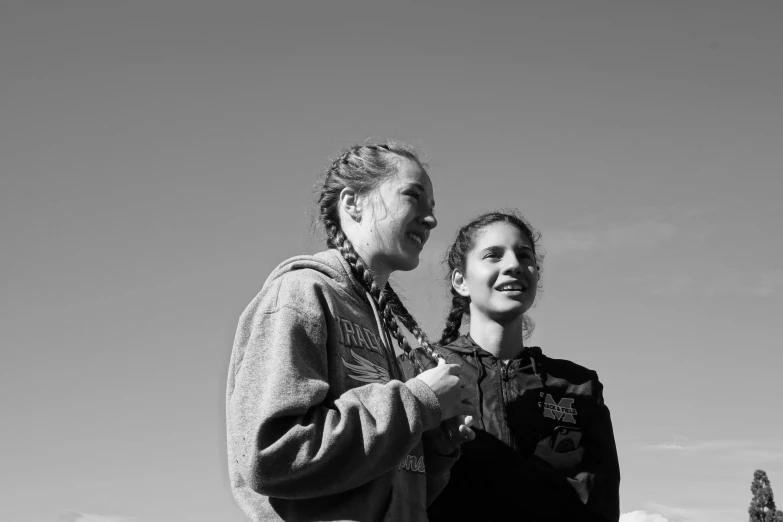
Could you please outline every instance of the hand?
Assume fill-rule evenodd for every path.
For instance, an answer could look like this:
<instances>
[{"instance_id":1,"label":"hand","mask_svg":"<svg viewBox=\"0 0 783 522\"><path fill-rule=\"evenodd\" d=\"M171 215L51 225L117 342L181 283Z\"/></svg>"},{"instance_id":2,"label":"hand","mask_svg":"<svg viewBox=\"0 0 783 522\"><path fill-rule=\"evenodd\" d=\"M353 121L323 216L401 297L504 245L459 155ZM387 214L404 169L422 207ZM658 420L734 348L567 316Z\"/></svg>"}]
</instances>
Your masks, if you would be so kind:
<instances>
[{"instance_id":1,"label":"hand","mask_svg":"<svg viewBox=\"0 0 783 522\"><path fill-rule=\"evenodd\" d=\"M463 443L474 439L476 435L471 428L473 421L473 416L460 415L442 423L437 427L425 433L437 453L441 455L450 455L455 451L457 447Z\"/></svg>"},{"instance_id":2,"label":"hand","mask_svg":"<svg viewBox=\"0 0 783 522\"><path fill-rule=\"evenodd\" d=\"M450 444L455 447L471 440L475 439L476 435L471 427L473 423L473 416L467 415L461 415L441 423L441 428Z\"/></svg>"},{"instance_id":3,"label":"hand","mask_svg":"<svg viewBox=\"0 0 783 522\"><path fill-rule=\"evenodd\" d=\"M472 415L461 415L451 420L457 427L456 439L455 442L459 445L465 442L473 440L476 436L471 427L473 425L474 419Z\"/></svg>"},{"instance_id":4,"label":"hand","mask_svg":"<svg viewBox=\"0 0 783 522\"><path fill-rule=\"evenodd\" d=\"M477 407L475 401L476 393L475 384L461 376L463 371L460 365L446 363L444 359L439 359L437 366L423 372L415 377L426 383L432 390L438 399L442 415L440 420L447 420L459 415L470 416L477 414Z\"/></svg>"}]
</instances>

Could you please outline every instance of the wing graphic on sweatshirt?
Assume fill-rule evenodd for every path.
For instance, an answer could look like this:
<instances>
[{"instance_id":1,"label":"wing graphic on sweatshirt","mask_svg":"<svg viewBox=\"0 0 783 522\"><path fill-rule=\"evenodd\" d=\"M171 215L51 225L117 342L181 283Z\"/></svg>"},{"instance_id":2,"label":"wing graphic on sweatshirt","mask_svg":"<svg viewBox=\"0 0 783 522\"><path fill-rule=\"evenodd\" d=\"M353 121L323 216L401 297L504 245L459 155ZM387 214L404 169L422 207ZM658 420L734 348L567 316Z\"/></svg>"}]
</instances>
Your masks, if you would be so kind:
<instances>
[{"instance_id":1,"label":"wing graphic on sweatshirt","mask_svg":"<svg viewBox=\"0 0 783 522\"><path fill-rule=\"evenodd\" d=\"M352 356L356 364L347 362L344 358L341 358L344 366L354 373L347 375L357 381L368 383L379 383L384 384L390 382L390 375L387 369L357 354L352 350L350 350Z\"/></svg>"}]
</instances>

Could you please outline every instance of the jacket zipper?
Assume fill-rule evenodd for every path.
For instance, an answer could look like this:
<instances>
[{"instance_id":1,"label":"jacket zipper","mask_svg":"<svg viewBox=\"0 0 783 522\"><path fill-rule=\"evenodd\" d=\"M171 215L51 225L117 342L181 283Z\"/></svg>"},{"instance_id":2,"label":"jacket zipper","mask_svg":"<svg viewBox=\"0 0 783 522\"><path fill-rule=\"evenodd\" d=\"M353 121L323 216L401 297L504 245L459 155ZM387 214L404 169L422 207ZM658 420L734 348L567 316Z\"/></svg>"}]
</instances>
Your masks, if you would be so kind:
<instances>
[{"instance_id":1,"label":"jacket zipper","mask_svg":"<svg viewBox=\"0 0 783 522\"><path fill-rule=\"evenodd\" d=\"M503 408L504 430L507 445L515 450L515 445L512 439L508 422L508 418L506 413L508 402L507 389L508 375L508 371L506 366L501 359L497 359L497 363L499 367L501 375L501 395Z\"/></svg>"}]
</instances>

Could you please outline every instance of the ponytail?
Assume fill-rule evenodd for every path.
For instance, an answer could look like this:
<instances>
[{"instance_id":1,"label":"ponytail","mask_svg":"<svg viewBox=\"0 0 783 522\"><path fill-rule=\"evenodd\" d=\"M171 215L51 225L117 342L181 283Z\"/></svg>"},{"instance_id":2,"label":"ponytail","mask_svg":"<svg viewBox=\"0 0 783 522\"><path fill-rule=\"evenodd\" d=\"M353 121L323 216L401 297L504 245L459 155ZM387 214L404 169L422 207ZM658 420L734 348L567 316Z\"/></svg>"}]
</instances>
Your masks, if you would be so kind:
<instances>
[{"instance_id":1,"label":"ponytail","mask_svg":"<svg viewBox=\"0 0 783 522\"><path fill-rule=\"evenodd\" d=\"M446 319L446 323L441 337L440 344L445 346L458 338L465 310L469 303L469 299L462 296L452 289L452 307Z\"/></svg>"}]
</instances>

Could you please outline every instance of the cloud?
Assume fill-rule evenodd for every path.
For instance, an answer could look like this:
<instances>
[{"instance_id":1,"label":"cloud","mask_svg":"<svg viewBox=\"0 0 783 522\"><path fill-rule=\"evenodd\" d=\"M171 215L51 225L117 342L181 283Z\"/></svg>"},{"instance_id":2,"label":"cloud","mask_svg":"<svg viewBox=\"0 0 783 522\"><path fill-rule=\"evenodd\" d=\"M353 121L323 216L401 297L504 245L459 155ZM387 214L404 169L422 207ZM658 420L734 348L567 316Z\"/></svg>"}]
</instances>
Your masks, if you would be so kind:
<instances>
[{"instance_id":1,"label":"cloud","mask_svg":"<svg viewBox=\"0 0 783 522\"><path fill-rule=\"evenodd\" d=\"M747 520L747 512L742 509L689 508L686 508L655 503L648 503L647 507L657 512L663 513L666 518L660 519L681 522L734 522L743 520Z\"/></svg>"},{"instance_id":2,"label":"cloud","mask_svg":"<svg viewBox=\"0 0 783 522\"><path fill-rule=\"evenodd\" d=\"M620 522L671 522L667 518L661 515L638 510L627 513L622 514L620 518Z\"/></svg>"},{"instance_id":3,"label":"cloud","mask_svg":"<svg viewBox=\"0 0 783 522\"><path fill-rule=\"evenodd\" d=\"M718 451L723 451L742 448L746 448L753 445L753 441L726 439L722 439L695 441L682 438L676 438L677 440L673 442L662 443L646 446L644 449L668 451L693 452Z\"/></svg>"},{"instance_id":4,"label":"cloud","mask_svg":"<svg viewBox=\"0 0 783 522\"><path fill-rule=\"evenodd\" d=\"M102 515L78 512L79 511L71 511L61 515L56 522L132 522L131 518L109 515Z\"/></svg>"},{"instance_id":5,"label":"cloud","mask_svg":"<svg viewBox=\"0 0 783 522\"><path fill-rule=\"evenodd\" d=\"M649 217L635 221L600 225L596 223L589 226L579 225L554 230L545 235L543 239L544 246L547 253L587 252L601 248L634 247L646 248L653 247L671 238L677 233L678 229L674 224L656 217Z\"/></svg>"}]
</instances>

